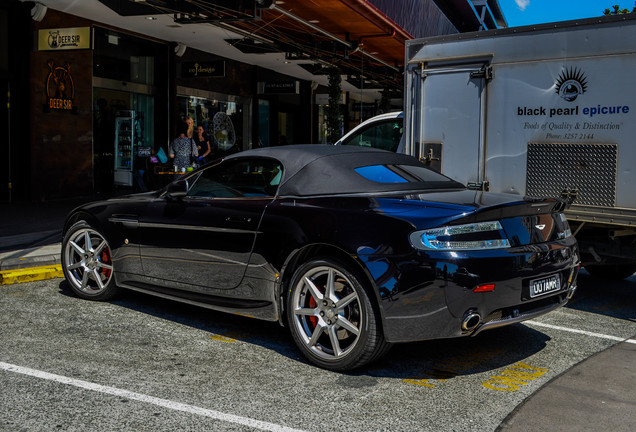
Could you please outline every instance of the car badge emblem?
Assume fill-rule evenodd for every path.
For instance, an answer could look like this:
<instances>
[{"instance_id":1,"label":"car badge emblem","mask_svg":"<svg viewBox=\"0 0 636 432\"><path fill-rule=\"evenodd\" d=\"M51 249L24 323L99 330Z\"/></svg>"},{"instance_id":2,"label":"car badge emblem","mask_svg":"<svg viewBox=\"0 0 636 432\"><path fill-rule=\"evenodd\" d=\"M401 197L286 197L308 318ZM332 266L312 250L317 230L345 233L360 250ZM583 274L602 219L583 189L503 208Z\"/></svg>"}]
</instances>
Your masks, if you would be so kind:
<instances>
[{"instance_id":1,"label":"car badge emblem","mask_svg":"<svg viewBox=\"0 0 636 432\"><path fill-rule=\"evenodd\" d=\"M544 224L538 224L540 225L535 225L536 228L540 230L541 230L545 229L546 225Z\"/></svg>"}]
</instances>

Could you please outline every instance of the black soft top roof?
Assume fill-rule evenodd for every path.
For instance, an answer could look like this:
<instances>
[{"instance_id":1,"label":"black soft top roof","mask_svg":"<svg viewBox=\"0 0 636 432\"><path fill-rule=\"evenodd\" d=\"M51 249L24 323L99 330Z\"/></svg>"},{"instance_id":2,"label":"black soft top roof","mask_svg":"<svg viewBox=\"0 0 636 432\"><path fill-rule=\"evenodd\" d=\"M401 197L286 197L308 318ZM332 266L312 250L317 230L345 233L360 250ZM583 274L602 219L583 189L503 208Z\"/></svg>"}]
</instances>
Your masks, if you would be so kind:
<instances>
[{"instance_id":1,"label":"black soft top roof","mask_svg":"<svg viewBox=\"0 0 636 432\"><path fill-rule=\"evenodd\" d=\"M356 172L355 168L374 165L403 165L427 167L414 157L372 148L351 146L315 145L289 145L291 146L270 147L244 151L228 156L225 160L259 157L276 159L283 165L283 173L278 192L278 196L306 196L381 193L385 192L425 190L447 188L464 188L461 184L441 175L441 181L426 182L380 183L369 180Z\"/></svg>"}]
</instances>

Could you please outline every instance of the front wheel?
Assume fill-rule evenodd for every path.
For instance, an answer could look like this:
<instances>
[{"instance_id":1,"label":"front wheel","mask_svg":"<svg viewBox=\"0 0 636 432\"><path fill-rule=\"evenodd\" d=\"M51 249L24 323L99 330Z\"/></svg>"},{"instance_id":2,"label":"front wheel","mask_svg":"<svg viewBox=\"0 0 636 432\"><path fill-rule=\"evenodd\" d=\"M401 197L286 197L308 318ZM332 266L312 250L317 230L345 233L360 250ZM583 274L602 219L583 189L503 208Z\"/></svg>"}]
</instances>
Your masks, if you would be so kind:
<instances>
[{"instance_id":1,"label":"front wheel","mask_svg":"<svg viewBox=\"0 0 636 432\"><path fill-rule=\"evenodd\" d=\"M389 345L385 340L378 323L378 316L361 280L346 266L332 259L315 259L300 266L292 278L287 299L287 316L290 330L295 342L306 357L317 366L332 370L347 370L362 366L376 359L388 350Z\"/></svg>"},{"instance_id":2,"label":"front wheel","mask_svg":"<svg viewBox=\"0 0 636 432\"><path fill-rule=\"evenodd\" d=\"M111 252L109 244L102 234L85 221L79 221L70 228L64 237L62 244L62 264L64 275L74 293L83 299L98 300L107 300L113 297L118 291L118 287L115 285Z\"/></svg>"}]
</instances>

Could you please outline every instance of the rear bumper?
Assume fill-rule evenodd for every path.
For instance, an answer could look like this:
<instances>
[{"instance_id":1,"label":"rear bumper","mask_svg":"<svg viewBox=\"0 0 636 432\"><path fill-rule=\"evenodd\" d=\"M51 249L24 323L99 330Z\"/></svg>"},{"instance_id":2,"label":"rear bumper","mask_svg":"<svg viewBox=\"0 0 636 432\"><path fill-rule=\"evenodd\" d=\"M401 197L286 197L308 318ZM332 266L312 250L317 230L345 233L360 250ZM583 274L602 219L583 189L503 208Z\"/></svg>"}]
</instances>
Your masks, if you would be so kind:
<instances>
[{"instance_id":1,"label":"rear bumper","mask_svg":"<svg viewBox=\"0 0 636 432\"><path fill-rule=\"evenodd\" d=\"M432 254L417 252L398 260L393 258L376 256L361 257L366 263L376 283L386 339L390 342L403 342L474 335L486 330L527 320L549 312L565 305L574 293L580 260L576 241L572 238L539 245L488 251L454 252L439 252ZM531 298L529 291L530 281L557 275L561 289ZM473 292L474 287L483 284L495 284L493 292ZM376 274L379 268L386 270L380 275ZM470 326L464 322L471 316Z\"/></svg>"}]
</instances>

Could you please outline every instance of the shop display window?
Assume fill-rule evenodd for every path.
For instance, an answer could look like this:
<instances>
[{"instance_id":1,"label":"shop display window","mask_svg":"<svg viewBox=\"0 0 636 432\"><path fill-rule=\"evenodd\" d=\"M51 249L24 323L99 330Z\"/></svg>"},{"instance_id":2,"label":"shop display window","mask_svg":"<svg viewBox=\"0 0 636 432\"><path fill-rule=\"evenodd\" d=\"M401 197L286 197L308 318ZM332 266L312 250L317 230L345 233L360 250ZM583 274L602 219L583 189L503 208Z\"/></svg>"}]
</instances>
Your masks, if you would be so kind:
<instances>
[{"instance_id":1,"label":"shop display window","mask_svg":"<svg viewBox=\"0 0 636 432\"><path fill-rule=\"evenodd\" d=\"M221 156L246 149L248 144L248 123L247 118L249 111L249 103L244 103L231 96L218 95L220 98L214 99L191 96L178 96L177 100L180 120L184 121L189 115L194 121L194 127L203 126L204 131L208 133L214 156Z\"/></svg>"}]
</instances>

